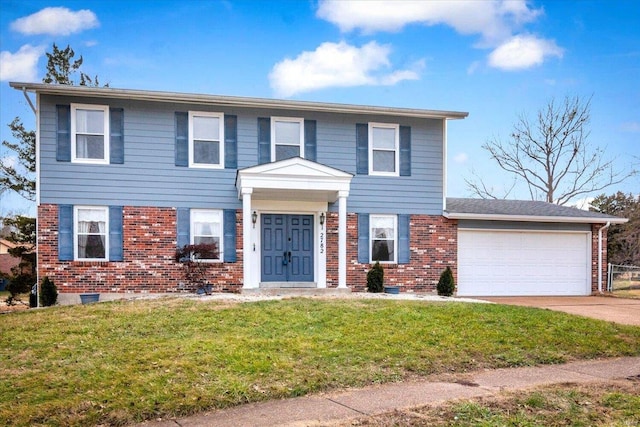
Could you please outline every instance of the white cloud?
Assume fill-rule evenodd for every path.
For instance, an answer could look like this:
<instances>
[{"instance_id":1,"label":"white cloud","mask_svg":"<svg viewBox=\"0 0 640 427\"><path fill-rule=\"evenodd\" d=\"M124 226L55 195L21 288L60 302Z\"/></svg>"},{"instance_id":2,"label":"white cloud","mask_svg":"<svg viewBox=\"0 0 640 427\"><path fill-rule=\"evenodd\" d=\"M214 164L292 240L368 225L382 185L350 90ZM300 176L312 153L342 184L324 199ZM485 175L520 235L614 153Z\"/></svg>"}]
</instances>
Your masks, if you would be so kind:
<instances>
[{"instance_id":1,"label":"white cloud","mask_svg":"<svg viewBox=\"0 0 640 427\"><path fill-rule=\"evenodd\" d=\"M37 80L37 63L40 57L45 53L45 46L32 46L28 44L22 46L17 53L13 53L6 51L0 52L0 81L8 81L13 80L18 81L33 82Z\"/></svg>"},{"instance_id":2,"label":"white cloud","mask_svg":"<svg viewBox=\"0 0 640 427\"><path fill-rule=\"evenodd\" d=\"M4 167L8 168L12 168L16 167L17 163L17 158L14 156L10 156L8 155L1 158L0 159L0 164Z\"/></svg>"},{"instance_id":3,"label":"white cloud","mask_svg":"<svg viewBox=\"0 0 640 427\"><path fill-rule=\"evenodd\" d=\"M467 153L461 152L462 153L458 153L453 159L455 163L459 164L463 164L467 162L468 158L468 157Z\"/></svg>"},{"instance_id":4,"label":"white cloud","mask_svg":"<svg viewBox=\"0 0 640 427\"><path fill-rule=\"evenodd\" d=\"M395 1L373 0L367 1L325 0L320 2L317 12L317 16L335 24L344 32L359 29L366 33L381 31L395 32L410 24L436 25L440 24L452 27L460 34L481 34L485 40L500 40L511 35L513 29L534 20L542 13L542 9L533 9L528 6L526 0L491 0L483 1L471 0L449 1L427 1L403 0Z\"/></svg>"},{"instance_id":5,"label":"white cloud","mask_svg":"<svg viewBox=\"0 0 640 427\"><path fill-rule=\"evenodd\" d=\"M640 133L640 122L635 122L631 121L633 122L627 122L623 123L620 127L621 130L625 132L638 133Z\"/></svg>"},{"instance_id":6,"label":"white cloud","mask_svg":"<svg viewBox=\"0 0 640 427\"><path fill-rule=\"evenodd\" d=\"M425 66L423 61L416 62L412 69L391 71L389 57L392 49L387 45L380 45L375 42L371 42L361 47L352 46L343 41L339 43L326 42L320 45L316 50L303 52L294 59L284 59L274 66L269 76L271 86L278 96L288 97L300 93L330 87L344 87L364 85L394 85L403 80L415 80L419 78L419 72Z\"/></svg>"},{"instance_id":7,"label":"white cloud","mask_svg":"<svg viewBox=\"0 0 640 427\"><path fill-rule=\"evenodd\" d=\"M20 18L11 23L11 29L26 35L46 34L51 35L68 35L76 33L99 26L99 22L94 12L86 9L75 11L62 7L48 7L26 17Z\"/></svg>"},{"instance_id":8,"label":"white cloud","mask_svg":"<svg viewBox=\"0 0 640 427\"><path fill-rule=\"evenodd\" d=\"M557 46L554 41L542 39L528 35L519 35L511 38L499 46L489 55L488 60L491 67L509 71L524 69L542 64L546 58L552 56L563 57L563 49Z\"/></svg>"}]
</instances>

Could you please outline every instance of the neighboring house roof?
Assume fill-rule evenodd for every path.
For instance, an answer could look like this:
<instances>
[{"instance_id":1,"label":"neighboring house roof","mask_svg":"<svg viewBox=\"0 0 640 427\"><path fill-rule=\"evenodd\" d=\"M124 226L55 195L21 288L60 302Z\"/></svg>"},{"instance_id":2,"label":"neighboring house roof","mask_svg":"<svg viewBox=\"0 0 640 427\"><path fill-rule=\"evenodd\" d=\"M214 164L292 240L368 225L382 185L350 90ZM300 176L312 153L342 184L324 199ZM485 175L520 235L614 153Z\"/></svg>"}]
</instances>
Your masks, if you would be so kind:
<instances>
[{"instance_id":1,"label":"neighboring house roof","mask_svg":"<svg viewBox=\"0 0 640 427\"><path fill-rule=\"evenodd\" d=\"M14 257L7 253L8 254L0 254L0 273L3 273L9 275L11 274L11 269L19 264L21 260L18 258Z\"/></svg>"},{"instance_id":2,"label":"neighboring house roof","mask_svg":"<svg viewBox=\"0 0 640 427\"><path fill-rule=\"evenodd\" d=\"M198 104L213 104L231 107L243 107L266 108L276 110L292 110L341 113L346 114L387 115L422 118L443 119L463 119L469 115L465 112L383 107L317 102L282 100L259 98L225 96L157 91L122 89L100 87L78 86L51 84L10 82L11 87L20 90L43 94L58 95L65 95L119 99L134 99L152 101Z\"/></svg>"},{"instance_id":3,"label":"neighboring house roof","mask_svg":"<svg viewBox=\"0 0 640 427\"><path fill-rule=\"evenodd\" d=\"M601 223L610 222L614 224L626 223L627 219L571 207L563 206L541 201L461 198L447 198L444 216L451 219L465 219L488 220L543 222Z\"/></svg>"}]
</instances>

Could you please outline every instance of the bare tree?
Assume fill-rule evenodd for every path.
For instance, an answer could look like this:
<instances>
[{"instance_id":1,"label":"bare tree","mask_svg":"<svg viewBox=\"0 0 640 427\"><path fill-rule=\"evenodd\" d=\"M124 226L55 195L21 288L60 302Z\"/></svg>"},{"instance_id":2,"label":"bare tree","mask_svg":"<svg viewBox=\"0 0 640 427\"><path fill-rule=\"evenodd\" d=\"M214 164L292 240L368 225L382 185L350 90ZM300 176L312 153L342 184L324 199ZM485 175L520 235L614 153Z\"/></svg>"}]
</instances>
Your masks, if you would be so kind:
<instances>
[{"instance_id":1,"label":"bare tree","mask_svg":"<svg viewBox=\"0 0 640 427\"><path fill-rule=\"evenodd\" d=\"M605 149L598 147L591 147L588 142L591 98L584 100L577 96L571 97L566 96L561 104L552 99L537 114L535 121L531 121L524 115L520 115L513 128L508 143L494 137L482 146L498 164L498 166L514 176L514 182L524 182L528 188L532 200L544 200L548 202L563 205L578 196L598 191L619 183L638 171L620 172L614 168L614 159L605 159ZM475 179L465 180L469 188L474 194L483 198L498 198L490 187L479 176L474 175Z\"/></svg>"}]
</instances>

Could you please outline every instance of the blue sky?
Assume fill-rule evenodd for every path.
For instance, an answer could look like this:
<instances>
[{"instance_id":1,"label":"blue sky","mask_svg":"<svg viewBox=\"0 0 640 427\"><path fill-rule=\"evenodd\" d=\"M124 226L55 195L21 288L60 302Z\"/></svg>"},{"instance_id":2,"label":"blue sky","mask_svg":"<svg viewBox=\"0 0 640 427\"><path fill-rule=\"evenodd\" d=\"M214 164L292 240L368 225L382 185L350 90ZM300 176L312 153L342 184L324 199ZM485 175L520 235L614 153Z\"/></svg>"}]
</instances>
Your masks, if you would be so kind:
<instances>
[{"instance_id":1,"label":"blue sky","mask_svg":"<svg viewBox=\"0 0 640 427\"><path fill-rule=\"evenodd\" d=\"M107 1L58 1L0 0L0 137L11 140L7 125L17 115L33 129L34 117L21 93L8 87L9 81L41 81L45 73L46 55L54 42L64 49L69 43L84 60L83 70L115 88L142 89L462 111L470 112L468 119L449 122L448 161L448 196L471 196L464 180L476 173L498 192L511 185L510 178L496 167L481 146L492 137L506 138L519 114L533 115L551 99L574 95L592 99L589 143L605 148L623 171L640 158L640 2L635 0L597 1L424 1L402 2L350 1ZM29 210L28 204L5 194L1 200L0 213ZM639 192L640 175L605 191ZM509 198L529 198L525 188L516 188ZM1 152L2 161L12 161L5 150Z\"/></svg>"}]
</instances>

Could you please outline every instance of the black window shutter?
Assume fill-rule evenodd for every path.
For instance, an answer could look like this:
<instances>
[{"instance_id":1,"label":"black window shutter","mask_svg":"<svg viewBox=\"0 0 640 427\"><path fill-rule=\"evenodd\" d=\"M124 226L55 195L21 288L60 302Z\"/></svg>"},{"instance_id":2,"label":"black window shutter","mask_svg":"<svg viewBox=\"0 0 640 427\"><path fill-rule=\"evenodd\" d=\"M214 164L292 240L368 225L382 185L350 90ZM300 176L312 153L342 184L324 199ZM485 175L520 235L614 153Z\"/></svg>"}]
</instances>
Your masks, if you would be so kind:
<instances>
[{"instance_id":1,"label":"black window shutter","mask_svg":"<svg viewBox=\"0 0 640 427\"><path fill-rule=\"evenodd\" d=\"M270 126L271 122L270 118L258 118L258 164L263 164L271 162L271 131Z\"/></svg>"},{"instance_id":2,"label":"black window shutter","mask_svg":"<svg viewBox=\"0 0 640 427\"><path fill-rule=\"evenodd\" d=\"M399 140L400 153L399 155L400 167L399 176L411 176L411 128L408 126L400 126L399 131Z\"/></svg>"},{"instance_id":3,"label":"black window shutter","mask_svg":"<svg viewBox=\"0 0 640 427\"><path fill-rule=\"evenodd\" d=\"M58 257L60 261L71 261L74 259L73 236L73 205L58 205Z\"/></svg>"},{"instance_id":4,"label":"black window shutter","mask_svg":"<svg viewBox=\"0 0 640 427\"><path fill-rule=\"evenodd\" d=\"M177 208L177 217L176 221L177 229L177 247L182 248L185 246L190 244L190 208Z\"/></svg>"},{"instance_id":5,"label":"black window shutter","mask_svg":"<svg viewBox=\"0 0 640 427\"><path fill-rule=\"evenodd\" d=\"M305 158L312 161L317 161L317 147L316 124L316 120L304 120L304 138Z\"/></svg>"},{"instance_id":6,"label":"black window shutter","mask_svg":"<svg viewBox=\"0 0 640 427\"><path fill-rule=\"evenodd\" d=\"M369 214L358 214L358 263L365 264L370 262L369 243Z\"/></svg>"},{"instance_id":7,"label":"black window shutter","mask_svg":"<svg viewBox=\"0 0 640 427\"><path fill-rule=\"evenodd\" d=\"M175 166L188 167L188 113L184 112L176 112L175 115L176 137L175 146Z\"/></svg>"},{"instance_id":8,"label":"black window shutter","mask_svg":"<svg viewBox=\"0 0 640 427\"><path fill-rule=\"evenodd\" d=\"M225 169L237 169L237 116L233 115L224 115L224 129L225 139L224 143L225 159Z\"/></svg>"},{"instance_id":9,"label":"black window shutter","mask_svg":"<svg viewBox=\"0 0 640 427\"><path fill-rule=\"evenodd\" d=\"M237 258L236 251L236 213L235 209L225 209L223 214L224 216L223 220L224 234L224 247L223 262L236 262Z\"/></svg>"},{"instance_id":10,"label":"black window shutter","mask_svg":"<svg viewBox=\"0 0 640 427\"><path fill-rule=\"evenodd\" d=\"M56 105L56 113L57 117L56 124L56 161L71 162L71 128L70 105Z\"/></svg>"},{"instance_id":11,"label":"black window shutter","mask_svg":"<svg viewBox=\"0 0 640 427\"><path fill-rule=\"evenodd\" d=\"M406 214L399 214L398 217L398 264L406 264L410 262L410 215Z\"/></svg>"},{"instance_id":12,"label":"black window shutter","mask_svg":"<svg viewBox=\"0 0 640 427\"><path fill-rule=\"evenodd\" d=\"M109 261L123 261L123 206L109 206Z\"/></svg>"},{"instance_id":13,"label":"black window shutter","mask_svg":"<svg viewBox=\"0 0 640 427\"><path fill-rule=\"evenodd\" d=\"M111 108L109 112L110 116L110 164L124 164L124 110L121 108Z\"/></svg>"},{"instance_id":14,"label":"black window shutter","mask_svg":"<svg viewBox=\"0 0 640 427\"><path fill-rule=\"evenodd\" d=\"M356 170L357 174L368 175L369 168L368 161L369 154L368 147L368 124L356 124Z\"/></svg>"}]
</instances>

